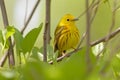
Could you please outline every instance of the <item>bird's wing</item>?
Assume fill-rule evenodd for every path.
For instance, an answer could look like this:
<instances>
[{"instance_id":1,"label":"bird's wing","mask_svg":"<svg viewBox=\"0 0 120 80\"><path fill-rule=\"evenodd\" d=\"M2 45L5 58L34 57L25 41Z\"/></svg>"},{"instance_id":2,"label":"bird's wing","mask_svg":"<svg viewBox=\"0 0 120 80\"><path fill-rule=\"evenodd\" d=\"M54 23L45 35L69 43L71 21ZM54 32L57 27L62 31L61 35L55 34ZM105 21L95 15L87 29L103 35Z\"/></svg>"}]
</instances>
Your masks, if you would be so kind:
<instances>
[{"instance_id":1,"label":"bird's wing","mask_svg":"<svg viewBox=\"0 0 120 80\"><path fill-rule=\"evenodd\" d=\"M58 51L58 43L57 43L61 34L63 29L64 29L64 26L58 26L55 31L54 36L55 36L54 41L54 51L55 53L57 49Z\"/></svg>"}]
</instances>

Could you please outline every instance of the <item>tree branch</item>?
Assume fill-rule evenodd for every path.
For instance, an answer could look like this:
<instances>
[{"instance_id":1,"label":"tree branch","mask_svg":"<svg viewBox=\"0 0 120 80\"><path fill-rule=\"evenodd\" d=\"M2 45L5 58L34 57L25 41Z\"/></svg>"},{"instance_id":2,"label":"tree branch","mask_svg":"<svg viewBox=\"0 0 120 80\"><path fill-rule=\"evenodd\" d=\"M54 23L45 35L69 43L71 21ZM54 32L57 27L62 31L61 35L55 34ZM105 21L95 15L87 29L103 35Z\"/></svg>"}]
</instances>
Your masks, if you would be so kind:
<instances>
[{"instance_id":1,"label":"tree branch","mask_svg":"<svg viewBox=\"0 0 120 80\"><path fill-rule=\"evenodd\" d=\"M87 69L88 73L91 69L90 70L91 66L90 53L90 46L91 48L90 43L90 29L91 25L90 20L90 15L89 4L89 0L86 0L86 11L87 9L86 14L86 59Z\"/></svg>"},{"instance_id":2,"label":"tree branch","mask_svg":"<svg viewBox=\"0 0 120 80\"><path fill-rule=\"evenodd\" d=\"M91 18L90 23L92 23L95 17L98 10L99 5L101 0L97 0L97 2L94 2L93 0L93 5L91 5L92 12L94 9L94 12Z\"/></svg>"},{"instance_id":3,"label":"tree branch","mask_svg":"<svg viewBox=\"0 0 120 80\"><path fill-rule=\"evenodd\" d=\"M44 48L43 53L43 61L47 62L47 45L50 44L50 12L51 0L46 0L46 14L45 27L43 39L44 39L43 48L44 46L43 50Z\"/></svg>"},{"instance_id":4,"label":"tree branch","mask_svg":"<svg viewBox=\"0 0 120 80\"><path fill-rule=\"evenodd\" d=\"M10 44L7 54L8 54L9 66L14 66L15 65L14 54L12 43L11 36L8 40ZM9 24L6 10L4 0L0 0L0 3L2 15L3 19L4 27L7 28L5 27L9 26ZM5 62L4 60L3 63Z\"/></svg>"},{"instance_id":5,"label":"tree branch","mask_svg":"<svg viewBox=\"0 0 120 80\"><path fill-rule=\"evenodd\" d=\"M8 54L8 52L6 52L2 57L0 60L0 67L4 67L3 66L7 58Z\"/></svg>"}]
</instances>

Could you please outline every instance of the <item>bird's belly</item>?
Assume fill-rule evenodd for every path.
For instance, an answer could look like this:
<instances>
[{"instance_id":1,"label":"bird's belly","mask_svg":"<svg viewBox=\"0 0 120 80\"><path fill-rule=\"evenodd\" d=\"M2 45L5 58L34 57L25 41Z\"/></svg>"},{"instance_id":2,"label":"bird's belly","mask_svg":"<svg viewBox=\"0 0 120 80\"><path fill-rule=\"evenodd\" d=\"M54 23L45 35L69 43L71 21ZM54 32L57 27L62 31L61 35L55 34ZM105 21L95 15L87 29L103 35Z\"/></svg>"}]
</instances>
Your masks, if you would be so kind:
<instances>
[{"instance_id":1,"label":"bird's belly","mask_svg":"<svg viewBox=\"0 0 120 80\"><path fill-rule=\"evenodd\" d=\"M59 49L62 51L67 50L71 48L75 48L76 47L78 43L80 38L79 37L79 33L75 32L69 32L65 33L65 34L60 36L59 42L60 46L59 44Z\"/></svg>"}]
</instances>

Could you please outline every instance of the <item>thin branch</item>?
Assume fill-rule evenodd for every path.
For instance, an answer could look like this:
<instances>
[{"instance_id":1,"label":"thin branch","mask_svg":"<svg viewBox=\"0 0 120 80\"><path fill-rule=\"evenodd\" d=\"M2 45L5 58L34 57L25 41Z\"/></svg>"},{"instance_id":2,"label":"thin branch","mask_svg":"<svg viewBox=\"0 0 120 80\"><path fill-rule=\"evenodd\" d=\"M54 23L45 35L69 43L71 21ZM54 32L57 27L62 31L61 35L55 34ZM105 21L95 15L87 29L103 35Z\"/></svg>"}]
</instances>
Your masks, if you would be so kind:
<instances>
[{"instance_id":1,"label":"thin branch","mask_svg":"<svg viewBox=\"0 0 120 80\"><path fill-rule=\"evenodd\" d=\"M57 57L57 62L58 62L65 58L66 57L70 56L76 52L82 49L84 47L80 47L80 48L74 50L66 54L65 55L58 58ZM91 42L91 44L89 45L94 46L102 42L106 42L106 37L109 35L106 35L106 36L95 41ZM115 32L110 33L109 39L108 40L112 39L113 38L118 34L120 33L120 28L119 28L114 31ZM53 61L48 62L51 64L53 64Z\"/></svg>"},{"instance_id":2,"label":"thin branch","mask_svg":"<svg viewBox=\"0 0 120 80\"><path fill-rule=\"evenodd\" d=\"M46 14L45 27L43 39L44 39L43 48L44 46L43 51L43 61L46 62L47 62L47 45L50 44L50 12L51 0L46 0Z\"/></svg>"},{"instance_id":3,"label":"thin branch","mask_svg":"<svg viewBox=\"0 0 120 80\"><path fill-rule=\"evenodd\" d=\"M93 4L91 8L92 8L92 12L94 8L94 13L91 18L90 23L92 23L95 17L98 10L99 5L101 0L98 0L97 2Z\"/></svg>"},{"instance_id":4,"label":"thin branch","mask_svg":"<svg viewBox=\"0 0 120 80\"><path fill-rule=\"evenodd\" d=\"M97 7L95 8L97 8L99 3L101 2L99 1L95 3L94 4L95 0L93 0L88 9L93 8L97 5ZM87 11L87 9L84 9L86 10L82 12L77 18L79 18L83 16L83 14L84 16ZM92 20L91 19L91 21L92 21Z\"/></svg>"},{"instance_id":5,"label":"thin branch","mask_svg":"<svg viewBox=\"0 0 120 80\"><path fill-rule=\"evenodd\" d=\"M35 12L35 11L37 8L40 2L40 0L38 0L33 8L33 9L30 14L30 15L24 25L23 29L21 31L22 35L23 34L29 23L32 18L32 17Z\"/></svg>"},{"instance_id":6,"label":"thin branch","mask_svg":"<svg viewBox=\"0 0 120 80\"><path fill-rule=\"evenodd\" d=\"M0 60L0 67L4 67L3 66L7 58L8 54L8 52L6 52L2 57Z\"/></svg>"},{"instance_id":7,"label":"thin branch","mask_svg":"<svg viewBox=\"0 0 120 80\"><path fill-rule=\"evenodd\" d=\"M25 11L24 22L24 27L26 23L27 16L28 4L28 0L26 0L25 4L26 2Z\"/></svg>"},{"instance_id":8,"label":"thin branch","mask_svg":"<svg viewBox=\"0 0 120 80\"><path fill-rule=\"evenodd\" d=\"M55 61L59 62L63 60L62 59L66 58L64 57L69 57L73 54L82 49L84 47L80 47L80 48L74 50L68 53L67 53L64 55L56 59L58 60ZM52 64L53 64L53 61L51 61L47 63Z\"/></svg>"},{"instance_id":9,"label":"thin branch","mask_svg":"<svg viewBox=\"0 0 120 80\"><path fill-rule=\"evenodd\" d=\"M9 66L14 66L15 65L14 54L12 43L11 36L8 40L10 44L7 54L8 54ZM7 19L7 14L5 6L4 0L0 0L0 3L2 15L3 19L4 27L7 28L5 27L9 26L8 17ZM3 63L5 62L4 60ZM6 59L6 58L5 57L5 59ZM1 62L1 64L2 64L2 63Z\"/></svg>"},{"instance_id":10,"label":"thin branch","mask_svg":"<svg viewBox=\"0 0 120 80\"><path fill-rule=\"evenodd\" d=\"M50 38L51 40L50 33L50 24L51 20L50 22L51 10L51 0L46 0L46 26L48 31L47 36L48 34L48 44L50 44Z\"/></svg>"},{"instance_id":11,"label":"thin branch","mask_svg":"<svg viewBox=\"0 0 120 80\"><path fill-rule=\"evenodd\" d=\"M78 45L76 49L78 49L82 44L86 36L86 32L85 32L82 37L79 44Z\"/></svg>"},{"instance_id":12,"label":"thin branch","mask_svg":"<svg viewBox=\"0 0 120 80\"><path fill-rule=\"evenodd\" d=\"M5 29L9 24L7 14L5 6L4 0L0 0L0 3L2 15L3 19L4 27Z\"/></svg>"},{"instance_id":13,"label":"thin branch","mask_svg":"<svg viewBox=\"0 0 120 80\"><path fill-rule=\"evenodd\" d=\"M91 25L90 20L90 15L89 4L89 0L86 0L86 11L87 9L86 14L86 61L88 73L90 71L91 67L90 53L90 29Z\"/></svg>"},{"instance_id":14,"label":"thin branch","mask_svg":"<svg viewBox=\"0 0 120 80\"><path fill-rule=\"evenodd\" d=\"M106 42L106 39L108 36L107 34L106 36L98 40L92 42L91 45L92 46L96 46L94 45L98 44L102 42ZM113 32L109 34L109 38L108 40L112 39L114 37L120 32L120 28L117 29Z\"/></svg>"}]
</instances>

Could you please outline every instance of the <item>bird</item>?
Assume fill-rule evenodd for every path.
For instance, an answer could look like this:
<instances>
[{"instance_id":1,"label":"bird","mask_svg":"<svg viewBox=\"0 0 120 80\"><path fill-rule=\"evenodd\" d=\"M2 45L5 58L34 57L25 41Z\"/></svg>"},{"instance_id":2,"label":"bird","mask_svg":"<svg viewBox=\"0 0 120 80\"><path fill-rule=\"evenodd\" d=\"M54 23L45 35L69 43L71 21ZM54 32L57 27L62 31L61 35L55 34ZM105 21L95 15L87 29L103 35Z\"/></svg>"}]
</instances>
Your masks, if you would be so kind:
<instances>
[{"instance_id":1,"label":"bird","mask_svg":"<svg viewBox=\"0 0 120 80\"><path fill-rule=\"evenodd\" d=\"M58 57L65 55L67 50L72 49L76 49L76 47L78 44L80 40L80 33L75 23L78 19L79 21L79 19L74 17L73 15L69 14L65 14L61 19L58 24L55 30L54 35L54 51L55 53L58 49Z\"/></svg>"}]
</instances>

